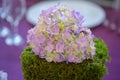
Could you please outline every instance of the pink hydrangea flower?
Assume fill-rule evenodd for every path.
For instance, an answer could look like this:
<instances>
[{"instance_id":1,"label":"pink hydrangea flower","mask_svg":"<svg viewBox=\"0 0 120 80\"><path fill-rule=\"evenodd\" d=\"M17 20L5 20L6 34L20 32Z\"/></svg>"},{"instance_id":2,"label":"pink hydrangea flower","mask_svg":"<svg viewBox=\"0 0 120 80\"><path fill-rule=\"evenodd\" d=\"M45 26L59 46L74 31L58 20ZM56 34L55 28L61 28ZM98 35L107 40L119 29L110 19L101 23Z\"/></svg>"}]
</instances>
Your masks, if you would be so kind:
<instances>
[{"instance_id":1,"label":"pink hydrangea flower","mask_svg":"<svg viewBox=\"0 0 120 80\"><path fill-rule=\"evenodd\" d=\"M44 43L46 39L45 36L42 35L38 36L38 38L40 43Z\"/></svg>"},{"instance_id":2,"label":"pink hydrangea flower","mask_svg":"<svg viewBox=\"0 0 120 80\"><path fill-rule=\"evenodd\" d=\"M83 22L83 16L80 15L80 13L73 10L72 12L72 16L76 19L77 24L80 24L80 26Z\"/></svg>"},{"instance_id":3,"label":"pink hydrangea flower","mask_svg":"<svg viewBox=\"0 0 120 80\"><path fill-rule=\"evenodd\" d=\"M73 10L74 11L71 11L64 7L59 6L55 6L45 10L43 10L41 15L40 16L37 26L33 28L28 31L27 39L27 43L29 44L32 49L33 52L41 58L43 58L48 62L61 62L66 61L67 63L70 62L76 63L80 63L84 60L90 58L88 59L93 59L93 58L95 54L95 44L93 40L94 36L95 35L92 35L91 31L83 26L82 27L83 18L79 13Z\"/></svg>"},{"instance_id":4,"label":"pink hydrangea flower","mask_svg":"<svg viewBox=\"0 0 120 80\"><path fill-rule=\"evenodd\" d=\"M57 40L56 47L56 52L61 53L65 52L64 51L64 45L63 41L59 40L58 42Z\"/></svg>"},{"instance_id":5,"label":"pink hydrangea flower","mask_svg":"<svg viewBox=\"0 0 120 80\"><path fill-rule=\"evenodd\" d=\"M67 54L71 54L73 48L71 47L73 46L66 46L66 49L65 47Z\"/></svg>"},{"instance_id":6,"label":"pink hydrangea flower","mask_svg":"<svg viewBox=\"0 0 120 80\"><path fill-rule=\"evenodd\" d=\"M43 47L39 47L39 57L41 58L45 58L45 52Z\"/></svg>"},{"instance_id":7,"label":"pink hydrangea flower","mask_svg":"<svg viewBox=\"0 0 120 80\"><path fill-rule=\"evenodd\" d=\"M47 24L51 24L51 20L48 18L48 14L49 14L47 10L42 10L42 14L41 15L44 19L44 20Z\"/></svg>"},{"instance_id":8,"label":"pink hydrangea flower","mask_svg":"<svg viewBox=\"0 0 120 80\"><path fill-rule=\"evenodd\" d=\"M62 62L66 60L64 55L60 53L56 56L58 57L55 57L54 61L57 62Z\"/></svg>"},{"instance_id":9,"label":"pink hydrangea flower","mask_svg":"<svg viewBox=\"0 0 120 80\"><path fill-rule=\"evenodd\" d=\"M49 36L50 37L46 39L46 42L48 42L52 44L54 41L54 39L53 38Z\"/></svg>"},{"instance_id":10,"label":"pink hydrangea flower","mask_svg":"<svg viewBox=\"0 0 120 80\"><path fill-rule=\"evenodd\" d=\"M47 52L52 52L52 51L54 48L54 46L50 43L49 42L45 48L45 50L49 51Z\"/></svg>"},{"instance_id":11,"label":"pink hydrangea flower","mask_svg":"<svg viewBox=\"0 0 120 80\"><path fill-rule=\"evenodd\" d=\"M31 42L32 38L33 40L34 38L35 33L36 35L35 30L37 28L33 27L35 28L28 30L28 34L30 35L27 35L27 43Z\"/></svg>"},{"instance_id":12,"label":"pink hydrangea flower","mask_svg":"<svg viewBox=\"0 0 120 80\"><path fill-rule=\"evenodd\" d=\"M33 46L32 51L35 52L36 55L39 55L39 47L34 47Z\"/></svg>"},{"instance_id":13,"label":"pink hydrangea flower","mask_svg":"<svg viewBox=\"0 0 120 80\"><path fill-rule=\"evenodd\" d=\"M75 62L75 58L72 56L68 56L68 62Z\"/></svg>"},{"instance_id":14,"label":"pink hydrangea flower","mask_svg":"<svg viewBox=\"0 0 120 80\"><path fill-rule=\"evenodd\" d=\"M76 63L77 61L77 57L75 55L69 54L67 59L69 63L70 62Z\"/></svg>"},{"instance_id":15,"label":"pink hydrangea flower","mask_svg":"<svg viewBox=\"0 0 120 80\"><path fill-rule=\"evenodd\" d=\"M65 39L69 39L71 36L70 32L66 29L65 29L62 34L62 38Z\"/></svg>"},{"instance_id":16,"label":"pink hydrangea flower","mask_svg":"<svg viewBox=\"0 0 120 80\"><path fill-rule=\"evenodd\" d=\"M57 8L56 7L52 7L46 10L42 10L42 14L41 15L44 19L47 24L52 24L51 16L48 15L50 15L57 11Z\"/></svg>"},{"instance_id":17,"label":"pink hydrangea flower","mask_svg":"<svg viewBox=\"0 0 120 80\"><path fill-rule=\"evenodd\" d=\"M55 35L58 35L59 34L59 30L58 26L54 26L51 30L51 33Z\"/></svg>"},{"instance_id":18,"label":"pink hydrangea flower","mask_svg":"<svg viewBox=\"0 0 120 80\"><path fill-rule=\"evenodd\" d=\"M86 37L84 36L76 39L77 44L81 46L81 47L85 47L89 45L89 44Z\"/></svg>"}]
</instances>

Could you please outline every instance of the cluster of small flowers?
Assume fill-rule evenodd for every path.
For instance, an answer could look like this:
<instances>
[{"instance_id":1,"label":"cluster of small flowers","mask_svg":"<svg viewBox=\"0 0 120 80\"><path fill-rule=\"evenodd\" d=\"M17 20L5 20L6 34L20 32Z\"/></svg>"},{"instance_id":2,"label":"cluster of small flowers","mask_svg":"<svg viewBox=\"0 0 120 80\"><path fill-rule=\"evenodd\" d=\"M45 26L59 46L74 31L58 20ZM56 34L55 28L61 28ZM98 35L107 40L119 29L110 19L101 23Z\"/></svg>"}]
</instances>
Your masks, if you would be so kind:
<instances>
[{"instance_id":1,"label":"cluster of small flowers","mask_svg":"<svg viewBox=\"0 0 120 80\"><path fill-rule=\"evenodd\" d=\"M91 31L85 27L82 26L83 21L83 17L77 12L73 10L73 11L68 10L66 7L62 6L55 6L45 10L43 10L39 18L38 24L33 28L28 31L27 41L30 46L31 46L33 52L41 58L45 58L48 62L61 62L66 61L66 63L70 62L77 63L81 63L83 60L88 59L93 59L93 58L95 54L95 44L93 41L94 35L92 35Z\"/></svg>"}]
</instances>

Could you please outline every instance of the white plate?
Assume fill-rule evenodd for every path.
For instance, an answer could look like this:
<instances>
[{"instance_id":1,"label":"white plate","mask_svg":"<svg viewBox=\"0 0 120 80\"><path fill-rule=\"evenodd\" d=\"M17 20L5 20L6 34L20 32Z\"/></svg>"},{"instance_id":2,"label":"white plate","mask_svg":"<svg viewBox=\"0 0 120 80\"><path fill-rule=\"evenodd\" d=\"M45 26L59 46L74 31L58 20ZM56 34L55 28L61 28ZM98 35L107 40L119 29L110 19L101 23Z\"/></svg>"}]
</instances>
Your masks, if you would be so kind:
<instances>
[{"instance_id":1,"label":"white plate","mask_svg":"<svg viewBox=\"0 0 120 80\"><path fill-rule=\"evenodd\" d=\"M46 1L38 3L29 8L26 16L27 20L31 23L35 25L37 23L39 15L40 15L41 11L49 8L50 7L55 5L59 2L62 4L64 4L68 8L72 10L74 9L75 10L79 12L80 12L81 15L84 16L84 21L83 25L89 28L91 28L97 26L103 22L105 18L106 15L105 14L104 10L98 5L94 3L87 1L81 1L83 0L77 1L79 0L75 1L65 1L61 0L61 1Z\"/></svg>"}]
</instances>

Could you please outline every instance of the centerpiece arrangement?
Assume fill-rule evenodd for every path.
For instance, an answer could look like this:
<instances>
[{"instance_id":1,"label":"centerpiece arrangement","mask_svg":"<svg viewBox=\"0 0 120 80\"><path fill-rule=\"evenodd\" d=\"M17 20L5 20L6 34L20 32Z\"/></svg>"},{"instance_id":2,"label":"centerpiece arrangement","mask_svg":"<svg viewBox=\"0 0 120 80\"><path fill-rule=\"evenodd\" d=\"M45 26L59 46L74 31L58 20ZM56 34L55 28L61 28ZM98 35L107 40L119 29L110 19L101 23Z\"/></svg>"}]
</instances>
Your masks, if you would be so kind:
<instances>
[{"instance_id":1,"label":"centerpiece arrangement","mask_svg":"<svg viewBox=\"0 0 120 80\"><path fill-rule=\"evenodd\" d=\"M60 6L55 6L50 8L46 10L43 10L39 17L38 24L33 28L28 31L27 40L28 45L26 47L23 51L21 55L21 61L22 65L23 73L25 80L102 80L103 77L107 71L107 67L105 66L106 60L107 62L110 58L108 54L108 50L106 45L103 41L102 39L96 38L95 37L90 30L82 25L83 21L83 17L80 14L80 13L73 10L68 9L64 6L58 5Z\"/></svg>"}]
</instances>

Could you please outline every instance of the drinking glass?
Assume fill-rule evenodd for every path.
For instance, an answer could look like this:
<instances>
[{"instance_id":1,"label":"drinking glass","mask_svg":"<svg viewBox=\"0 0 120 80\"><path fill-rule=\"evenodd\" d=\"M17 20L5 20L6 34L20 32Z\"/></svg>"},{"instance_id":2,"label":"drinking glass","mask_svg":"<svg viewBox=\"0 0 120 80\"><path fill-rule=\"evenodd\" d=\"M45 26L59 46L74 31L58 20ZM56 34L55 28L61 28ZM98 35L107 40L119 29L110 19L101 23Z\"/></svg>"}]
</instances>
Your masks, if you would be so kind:
<instances>
[{"instance_id":1,"label":"drinking glass","mask_svg":"<svg viewBox=\"0 0 120 80\"><path fill-rule=\"evenodd\" d=\"M23 38L22 37L18 32L18 26L20 21L23 17L25 13L26 9L26 1L24 0L7 0L5 1L10 1L11 5L10 7L10 11L9 11L7 16L7 20L11 25L12 29L12 33L7 37L5 41L7 45L13 45L18 46L23 43Z\"/></svg>"},{"instance_id":2,"label":"drinking glass","mask_svg":"<svg viewBox=\"0 0 120 80\"><path fill-rule=\"evenodd\" d=\"M0 3L0 37L6 37L10 32L9 28L5 26L6 25L2 22L4 22L9 11L11 3L10 5L9 0L8 2L5 0L1 0Z\"/></svg>"},{"instance_id":3,"label":"drinking glass","mask_svg":"<svg viewBox=\"0 0 120 80\"><path fill-rule=\"evenodd\" d=\"M0 71L0 80L8 80L8 73L1 70Z\"/></svg>"}]
</instances>

